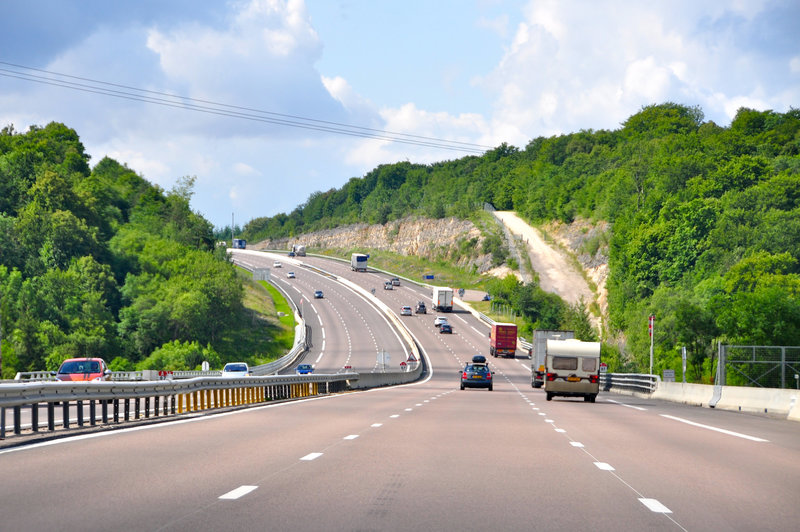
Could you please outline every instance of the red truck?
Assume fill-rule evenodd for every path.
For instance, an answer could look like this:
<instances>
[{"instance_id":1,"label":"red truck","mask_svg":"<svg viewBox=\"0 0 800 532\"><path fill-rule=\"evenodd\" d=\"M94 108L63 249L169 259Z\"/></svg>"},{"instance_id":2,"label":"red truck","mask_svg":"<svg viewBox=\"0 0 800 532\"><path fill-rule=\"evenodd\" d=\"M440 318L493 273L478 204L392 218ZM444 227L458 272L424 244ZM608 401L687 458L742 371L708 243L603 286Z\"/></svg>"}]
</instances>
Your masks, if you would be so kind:
<instances>
[{"instance_id":1,"label":"red truck","mask_svg":"<svg viewBox=\"0 0 800 532\"><path fill-rule=\"evenodd\" d=\"M504 356L514 358L517 345L517 328L516 324L510 323L494 323L491 328L490 341L490 354L495 357L500 356Z\"/></svg>"}]
</instances>

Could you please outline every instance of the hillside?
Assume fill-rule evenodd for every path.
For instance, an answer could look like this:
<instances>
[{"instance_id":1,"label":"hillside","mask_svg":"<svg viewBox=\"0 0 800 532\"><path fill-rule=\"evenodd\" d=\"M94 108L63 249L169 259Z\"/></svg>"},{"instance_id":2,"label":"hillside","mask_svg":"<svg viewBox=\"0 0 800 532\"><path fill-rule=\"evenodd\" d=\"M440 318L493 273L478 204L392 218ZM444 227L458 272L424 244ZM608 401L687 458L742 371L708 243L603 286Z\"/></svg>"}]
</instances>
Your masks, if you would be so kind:
<instances>
[{"instance_id":1,"label":"hillside","mask_svg":"<svg viewBox=\"0 0 800 532\"><path fill-rule=\"evenodd\" d=\"M488 204L499 210L513 211L566 246L580 242L571 252L587 264L607 256L607 278L603 259L589 268L600 284L606 278L608 309L607 335L615 340L619 363L628 370L646 369L649 350L647 316L656 315L656 368L678 368L680 347L689 349L691 379L698 381L711 379L716 343L755 345L800 345L800 110L782 113L741 108L728 128L704 121L701 109L670 103L645 107L613 131L587 131L531 140L524 149L503 145L482 155L427 165L404 162L379 167L337 189L316 193L291 213L252 220L243 230L249 240L295 236L352 224L385 225L410 217L470 220ZM532 323L555 322L555 303L521 283L494 288Z\"/></svg>"}]
</instances>

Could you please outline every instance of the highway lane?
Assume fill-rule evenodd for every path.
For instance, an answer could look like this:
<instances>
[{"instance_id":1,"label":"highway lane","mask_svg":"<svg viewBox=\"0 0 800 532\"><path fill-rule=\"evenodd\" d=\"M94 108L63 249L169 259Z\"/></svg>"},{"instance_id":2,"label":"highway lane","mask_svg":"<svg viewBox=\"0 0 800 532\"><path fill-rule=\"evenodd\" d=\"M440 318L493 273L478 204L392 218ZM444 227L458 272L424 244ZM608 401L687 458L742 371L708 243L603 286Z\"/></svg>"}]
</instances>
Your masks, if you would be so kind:
<instances>
[{"instance_id":1,"label":"highway lane","mask_svg":"<svg viewBox=\"0 0 800 532\"><path fill-rule=\"evenodd\" d=\"M408 348L388 322L385 316L374 307L367 297L317 271L304 267L302 261L276 254L266 253L245 253L236 250L233 255L235 261L245 264L249 267L270 268L272 280L282 288L304 315L307 323L311 328L312 345L302 362L313 364L317 372L336 372L349 365L357 371L375 371L383 368L378 366L379 353L386 352L396 367L408 357ZM314 299L315 290L323 290L323 299ZM283 263L281 268L272 268L275 259ZM296 277L292 280L287 277L288 271L293 271Z\"/></svg>"},{"instance_id":2,"label":"highway lane","mask_svg":"<svg viewBox=\"0 0 800 532\"><path fill-rule=\"evenodd\" d=\"M437 334L431 315L404 320L432 360L428 380L413 385L245 410L237 413L78 440L0 454L0 497L4 529L98 529L169 530L267 529L274 530L476 530L485 528L559 530L634 529L641 530L795 530L800 516L800 427L798 423L602 393L595 404L565 398L546 402L543 391L530 388L529 360L490 359L496 378L495 390L458 390L458 371L475 350L487 350L486 332L460 313L453 336ZM86 520L86 504L75 504L77 499L107 511L100 520ZM378 294L385 302L398 295Z\"/></svg>"}]
</instances>

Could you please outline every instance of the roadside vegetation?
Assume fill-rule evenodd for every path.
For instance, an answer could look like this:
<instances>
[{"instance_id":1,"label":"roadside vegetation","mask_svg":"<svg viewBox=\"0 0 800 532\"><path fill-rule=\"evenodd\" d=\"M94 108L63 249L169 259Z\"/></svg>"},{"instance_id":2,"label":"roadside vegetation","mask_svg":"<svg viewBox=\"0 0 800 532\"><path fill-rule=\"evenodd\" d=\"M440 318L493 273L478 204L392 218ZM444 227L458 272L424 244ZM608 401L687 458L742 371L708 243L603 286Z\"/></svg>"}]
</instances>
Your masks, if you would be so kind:
<instances>
[{"instance_id":1,"label":"roadside vegetation","mask_svg":"<svg viewBox=\"0 0 800 532\"><path fill-rule=\"evenodd\" d=\"M256 363L276 357L286 345L287 327L269 306L260 309L253 304L257 299L227 259L223 248L216 247L211 223L189 209L194 178L182 177L169 192L151 184L130 169L106 157L92 167L76 132L61 124L53 123L18 134L10 125L0 131L0 329L2 336L2 378L12 378L17 371L55 370L63 359L78 356L105 358L115 370L148 369L197 369L205 359L215 368L228 361L242 359ZM270 295L262 290L261 301Z\"/></svg>"}]
</instances>

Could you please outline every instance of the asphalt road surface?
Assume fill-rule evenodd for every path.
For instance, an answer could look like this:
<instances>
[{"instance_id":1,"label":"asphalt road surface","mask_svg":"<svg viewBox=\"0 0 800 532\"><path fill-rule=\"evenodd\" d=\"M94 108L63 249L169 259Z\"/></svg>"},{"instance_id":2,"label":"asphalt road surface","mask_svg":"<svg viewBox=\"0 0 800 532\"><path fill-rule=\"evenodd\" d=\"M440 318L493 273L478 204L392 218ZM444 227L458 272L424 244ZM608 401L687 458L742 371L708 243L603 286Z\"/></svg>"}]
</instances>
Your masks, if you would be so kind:
<instances>
[{"instance_id":1,"label":"asphalt road surface","mask_svg":"<svg viewBox=\"0 0 800 532\"><path fill-rule=\"evenodd\" d=\"M458 388L458 372L474 353L488 354L488 328L466 312L451 313L454 335L439 334L432 324L435 313L402 318L426 352L431 367L424 381L403 386L252 408L230 413L109 432L0 451L0 530L406 530L797 530L800 515L800 423L602 393L595 404L560 397L546 403L543 391L530 388L529 359L489 359L495 374L494 391ZM393 310L427 296L427 290L404 282L399 290L375 292ZM306 258L367 288L382 286L383 274L350 272L348 265ZM360 326L359 318L345 326L371 356L376 347L365 327L388 328L379 318ZM342 363L344 344L337 340L335 348L326 344L332 367ZM341 292L369 321L370 307L366 300ZM343 327L337 316L320 312L325 329ZM392 332L373 330L375 338L391 338Z\"/></svg>"}]
</instances>

